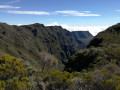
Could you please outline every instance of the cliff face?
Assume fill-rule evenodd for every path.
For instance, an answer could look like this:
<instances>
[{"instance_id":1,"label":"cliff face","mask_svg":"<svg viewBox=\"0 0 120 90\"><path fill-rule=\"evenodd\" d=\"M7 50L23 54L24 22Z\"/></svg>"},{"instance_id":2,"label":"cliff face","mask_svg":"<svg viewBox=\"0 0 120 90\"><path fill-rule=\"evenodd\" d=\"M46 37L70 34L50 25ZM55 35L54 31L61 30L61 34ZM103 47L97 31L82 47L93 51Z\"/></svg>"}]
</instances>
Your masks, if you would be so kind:
<instances>
[{"instance_id":1,"label":"cliff face","mask_svg":"<svg viewBox=\"0 0 120 90\"><path fill-rule=\"evenodd\" d=\"M17 26L13 25L13 26L3 23L0 23L0 54L7 53L12 55L18 58L25 60L25 62L29 63L33 65L39 65L39 60L38 56L40 52L45 51L52 54L59 59L59 63L63 63L73 54L76 47L84 48L84 44L83 42L79 40L79 41L74 38L73 34L70 32L64 29L60 26L49 26L47 27L42 24L37 23L29 25Z\"/></svg>"},{"instance_id":2,"label":"cliff face","mask_svg":"<svg viewBox=\"0 0 120 90\"><path fill-rule=\"evenodd\" d=\"M78 43L82 45L81 46L76 48L77 49L86 48L86 47L92 39L93 37L93 35L88 31L74 31L72 32L71 32Z\"/></svg>"}]
</instances>

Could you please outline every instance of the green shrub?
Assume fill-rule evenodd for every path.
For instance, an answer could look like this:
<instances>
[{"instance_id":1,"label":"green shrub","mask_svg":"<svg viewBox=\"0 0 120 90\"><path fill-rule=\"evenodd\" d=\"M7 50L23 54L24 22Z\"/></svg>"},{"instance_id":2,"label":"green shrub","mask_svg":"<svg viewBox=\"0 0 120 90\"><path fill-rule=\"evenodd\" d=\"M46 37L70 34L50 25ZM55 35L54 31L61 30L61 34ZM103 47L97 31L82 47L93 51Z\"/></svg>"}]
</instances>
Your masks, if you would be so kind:
<instances>
[{"instance_id":1,"label":"green shrub","mask_svg":"<svg viewBox=\"0 0 120 90\"><path fill-rule=\"evenodd\" d=\"M68 86L72 84L72 80L73 76L71 73L65 71L61 72L63 71L51 70L46 76L44 80L48 81L49 83L47 87L49 89L60 89L64 90L64 89L68 88Z\"/></svg>"},{"instance_id":2,"label":"green shrub","mask_svg":"<svg viewBox=\"0 0 120 90\"><path fill-rule=\"evenodd\" d=\"M0 90L4 90L8 89L13 90L29 90L30 86L31 86L29 82L29 79L27 78L28 74L27 69L26 70L25 66L22 61L17 59L14 57L7 54L3 55L0 59Z\"/></svg>"}]
</instances>

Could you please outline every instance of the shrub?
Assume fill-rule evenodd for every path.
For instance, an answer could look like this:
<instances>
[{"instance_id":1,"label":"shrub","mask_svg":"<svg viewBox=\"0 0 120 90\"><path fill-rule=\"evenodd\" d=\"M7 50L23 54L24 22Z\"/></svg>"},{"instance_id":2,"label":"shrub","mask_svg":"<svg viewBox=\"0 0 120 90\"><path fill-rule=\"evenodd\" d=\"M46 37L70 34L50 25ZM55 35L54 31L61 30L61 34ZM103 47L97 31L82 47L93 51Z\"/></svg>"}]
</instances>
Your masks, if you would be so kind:
<instances>
[{"instance_id":1,"label":"shrub","mask_svg":"<svg viewBox=\"0 0 120 90\"><path fill-rule=\"evenodd\" d=\"M65 71L61 72L63 71L51 70L46 76L44 80L47 79L45 80L49 82L48 87L47 85L48 90L55 89L66 90L64 89L68 88L68 86L72 84L72 80L73 76L71 73Z\"/></svg>"},{"instance_id":2,"label":"shrub","mask_svg":"<svg viewBox=\"0 0 120 90\"><path fill-rule=\"evenodd\" d=\"M77 71L81 71L82 69L86 69L90 68L97 67L101 66L107 63L106 57L107 59L107 57L104 51L105 50L103 50L100 48L90 48L88 49L80 50L79 52L72 56L71 57L69 61L67 63L65 67L65 70L70 72Z\"/></svg>"},{"instance_id":3,"label":"shrub","mask_svg":"<svg viewBox=\"0 0 120 90\"><path fill-rule=\"evenodd\" d=\"M14 57L7 54L3 55L0 59L0 90L4 90L8 89L13 90L27 90L29 89L31 85L30 86L29 79L27 77L28 73L26 68L25 67L25 66L22 61L17 59Z\"/></svg>"}]
</instances>

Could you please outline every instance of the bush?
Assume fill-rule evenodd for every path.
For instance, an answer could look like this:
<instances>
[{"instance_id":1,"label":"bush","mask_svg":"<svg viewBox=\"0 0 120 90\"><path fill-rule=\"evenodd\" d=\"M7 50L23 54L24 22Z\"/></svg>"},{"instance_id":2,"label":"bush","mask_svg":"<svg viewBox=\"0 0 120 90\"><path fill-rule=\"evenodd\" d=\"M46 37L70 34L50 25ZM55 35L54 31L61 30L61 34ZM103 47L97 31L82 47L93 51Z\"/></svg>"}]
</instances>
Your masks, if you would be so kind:
<instances>
[{"instance_id":1,"label":"bush","mask_svg":"<svg viewBox=\"0 0 120 90\"><path fill-rule=\"evenodd\" d=\"M65 70L70 72L77 71L81 71L82 69L86 69L95 67L99 67L106 64L107 62L106 57L107 59L107 56L104 51L105 50L103 50L100 48L90 48L88 49L80 50L79 52L72 56L71 57L69 61L67 63L65 67Z\"/></svg>"},{"instance_id":2,"label":"bush","mask_svg":"<svg viewBox=\"0 0 120 90\"><path fill-rule=\"evenodd\" d=\"M31 85L30 86L29 79L27 77L28 73L26 68L25 67L25 66L22 61L17 59L14 57L7 54L3 55L0 59L0 90L7 90L5 89L14 90L27 90L29 89Z\"/></svg>"},{"instance_id":3,"label":"bush","mask_svg":"<svg viewBox=\"0 0 120 90\"><path fill-rule=\"evenodd\" d=\"M97 70L97 68L91 71L85 71L85 70L80 73L76 75L75 76L72 80L72 83L74 83L67 88L70 90L80 90L78 89L83 90L120 90L120 68L117 64L113 63L110 63L106 65L100 69L98 68Z\"/></svg>"},{"instance_id":4,"label":"bush","mask_svg":"<svg viewBox=\"0 0 120 90\"><path fill-rule=\"evenodd\" d=\"M72 84L72 80L73 76L72 74L65 71L61 72L63 71L51 70L46 76L44 80L49 82L48 86L47 87L48 90L55 89L56 90L57 89L64 90L68 88L68 86Z\"/></svg>"}]
</instances>

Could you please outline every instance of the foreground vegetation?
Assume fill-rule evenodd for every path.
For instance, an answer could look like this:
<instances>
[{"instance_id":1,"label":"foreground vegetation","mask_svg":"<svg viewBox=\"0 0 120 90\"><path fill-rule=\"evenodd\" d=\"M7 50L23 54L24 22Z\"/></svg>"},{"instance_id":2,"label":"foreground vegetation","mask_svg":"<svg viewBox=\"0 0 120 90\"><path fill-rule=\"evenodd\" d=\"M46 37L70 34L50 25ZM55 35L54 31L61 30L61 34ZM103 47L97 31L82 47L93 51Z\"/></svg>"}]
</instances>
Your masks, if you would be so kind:
<instances>
[{"instance_id":1,"label":"foreground vegetation","mask_svg":"<svg viewBox=\"0 0 120 90\"><path fill-rule=\"evenodd\" d=\"M0 90L29 90L31 86L31 84L29 82L28 76L28 72L26 68L25 67L25 66L22 61L17 59L14 57L7 54L3 55L0 59Z\"/></svg>"},{"instance_id":2,"label":"foreground vegetation","mask_svg":"<svg viewBox=\"0 0 120 90\"><path fill-rule=\"evenodd\" d=\"M45 52L40 53L40 59L41 57L43 61L41 61L41 69L37 70L34 71L32 67L31 70L28 66L24 65L22 61L17 59L14 57L7 54L3 55L0 59L0 89L3 90L41 90L67 90L65 89L72 90L119 90L120 88L120 63L119 59L120 53L120 48L112 48L110 49L98 47L96 48L92 47L88 49L81 50L72 56L71 57L71 58L66 65L65 70L63 71L56 70L57 60L56 58L49 54Z\"/></svg>"}]
</instances>

